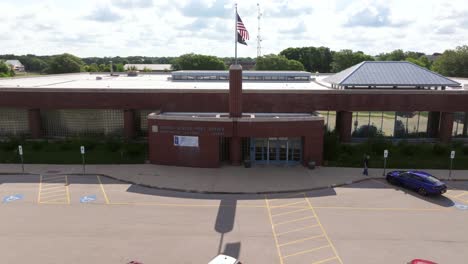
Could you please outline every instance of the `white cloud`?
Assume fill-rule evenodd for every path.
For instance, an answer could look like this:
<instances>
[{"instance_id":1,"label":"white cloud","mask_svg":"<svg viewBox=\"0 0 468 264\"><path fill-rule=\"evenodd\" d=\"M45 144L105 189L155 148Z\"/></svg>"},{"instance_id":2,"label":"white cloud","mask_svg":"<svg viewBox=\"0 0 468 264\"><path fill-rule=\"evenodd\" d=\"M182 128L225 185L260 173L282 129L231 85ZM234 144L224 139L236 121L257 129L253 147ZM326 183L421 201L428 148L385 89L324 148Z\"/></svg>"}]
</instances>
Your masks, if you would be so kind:
<instances>
[{"instance_id":1,"label":"white cloud","mask_svg":"<svg viewBox=\"0 0 468 264\"><path fill-rule=\"evenodd\" d=\"M25 54L29 53L42 54L73 53L79 56L124 56L135 55L158 56L176 56L189 52L231 57L234 52L234 3L237 2L239 13L250 34L249 46L238 46L239 55L254 57L256 53L257 15L257 1L243 0L181 0L177 1L161 0L100 0L65 1L53 0L38 1L28 0L2 0L0 7L4 13L0 18L3 30L0 40L0 52L5 53ZM441 52L446 49L468 44L468 7L465 0L322 0L313 1L291 0L259 0L262 11L262 54L275 53L292 46L327 46L334 50L347 49L360 50L374 55L396 49L420 51L428 53Z\"/></svg>"}]
</instances>

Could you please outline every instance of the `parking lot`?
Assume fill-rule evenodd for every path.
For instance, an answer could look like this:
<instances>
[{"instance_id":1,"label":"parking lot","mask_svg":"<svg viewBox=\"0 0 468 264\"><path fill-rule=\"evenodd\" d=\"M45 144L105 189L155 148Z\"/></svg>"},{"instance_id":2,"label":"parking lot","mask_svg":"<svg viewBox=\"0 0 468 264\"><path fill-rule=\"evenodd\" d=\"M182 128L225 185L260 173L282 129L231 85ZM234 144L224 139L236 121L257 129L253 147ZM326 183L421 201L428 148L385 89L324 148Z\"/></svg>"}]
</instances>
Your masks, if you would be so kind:
<instances>
[{"instance_id":1,"label":"parking lot","mask_svg":"<svg viewBox=\"0 0 468 264\"><path fill-rule=\"evenodd\" d=\"M303 193L290 193L271 195L215 195L175 192L152 189L121 182L97 175L62 175L53 172L43 175L0 175L0 207L3 223L0 227L0 245L3 263L126 263L134 259L145 263L206 263L220 252L239 258L244 263L316 264L323 263L406 263L413 258L425 258L441 263L465 263L468 256L468 182L449 182L449 192L440 197L422 197L413 192L389 185L384 180L369 180L338 188L332 188Z\"/></svg>"}]
</instances>

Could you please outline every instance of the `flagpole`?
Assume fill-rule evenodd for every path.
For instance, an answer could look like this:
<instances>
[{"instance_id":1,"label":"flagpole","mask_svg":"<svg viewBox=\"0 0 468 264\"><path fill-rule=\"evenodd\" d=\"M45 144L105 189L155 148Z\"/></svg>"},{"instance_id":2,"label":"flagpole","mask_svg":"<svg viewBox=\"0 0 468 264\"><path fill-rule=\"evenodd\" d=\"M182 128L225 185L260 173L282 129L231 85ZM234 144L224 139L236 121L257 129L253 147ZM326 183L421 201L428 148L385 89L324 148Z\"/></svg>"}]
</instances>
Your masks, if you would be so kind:
<instances>
[{"instance_id":1,"label":"flagpole","mask_svg":"<svg viewBox=\"0 0 468 264\"><path fill-rule=\"evenodd\" d=\"M237 65L237 44L238 40L237 25L237 3L235 3L235 65Z\"/></svg>"}]
</instances>

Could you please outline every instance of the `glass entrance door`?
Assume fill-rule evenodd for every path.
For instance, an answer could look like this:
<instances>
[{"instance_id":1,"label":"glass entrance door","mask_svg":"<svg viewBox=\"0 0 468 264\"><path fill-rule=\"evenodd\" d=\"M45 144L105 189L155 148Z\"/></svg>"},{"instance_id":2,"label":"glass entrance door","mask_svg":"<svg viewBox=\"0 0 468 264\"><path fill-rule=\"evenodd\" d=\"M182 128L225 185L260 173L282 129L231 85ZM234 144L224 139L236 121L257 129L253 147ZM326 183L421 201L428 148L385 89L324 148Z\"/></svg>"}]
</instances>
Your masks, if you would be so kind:
<instances>
[{"instance_id":1,"label":"glass entrance door","mask_svg":"<svg viewBox=\"0 0 468 264\"><path fill-rule=\"evenodd\" d=\"M259 164L287 164L300 163L302 156L302 146L300 138L279 138L274 137L270 138L251 138L251 162Z\"/></svg>"}]
</instances>

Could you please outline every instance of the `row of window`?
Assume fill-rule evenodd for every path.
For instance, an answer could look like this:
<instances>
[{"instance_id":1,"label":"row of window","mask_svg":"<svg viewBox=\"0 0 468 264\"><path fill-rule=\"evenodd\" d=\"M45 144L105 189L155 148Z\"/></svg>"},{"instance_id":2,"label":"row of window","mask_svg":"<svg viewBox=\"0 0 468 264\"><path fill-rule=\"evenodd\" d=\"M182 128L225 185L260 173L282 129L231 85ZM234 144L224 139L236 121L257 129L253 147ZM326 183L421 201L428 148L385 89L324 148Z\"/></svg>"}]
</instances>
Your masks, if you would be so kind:
<instances>
[{"instance_id":1,"label":"row of window","mask_svg":"<svg viewBox=\"0 0 468 264\"><path fill-rule=\"evenodd\" d=\"M256 81L310 81L310 77L304 76L243 76L243 80ZM173 81L174 80L184 80L188 81L199 80L220 80L224 81L229 79L229 77L225 75L201 76L176 75L172 76Z\"/></svg>"}]
</instances>

